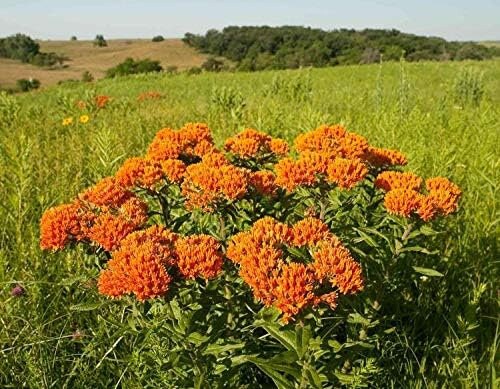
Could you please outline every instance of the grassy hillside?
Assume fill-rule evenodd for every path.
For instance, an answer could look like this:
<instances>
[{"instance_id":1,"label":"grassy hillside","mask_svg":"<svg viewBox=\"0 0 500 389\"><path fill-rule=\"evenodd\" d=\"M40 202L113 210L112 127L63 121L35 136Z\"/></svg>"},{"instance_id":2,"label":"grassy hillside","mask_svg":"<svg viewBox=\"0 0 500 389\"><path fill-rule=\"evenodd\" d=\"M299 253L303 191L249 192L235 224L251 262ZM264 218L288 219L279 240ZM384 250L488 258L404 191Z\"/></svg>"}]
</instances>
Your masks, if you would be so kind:
<instances>
[{"instance_id":1,"label":"grassy hillside","mask_svg":"<svg viewBox=\"0 0 500 389\"><path fill-rule=\"evenodd\" d=\"M0 58L0 86L11 87L15 85L17 79L33 77L40 80L43 86L52 85L61 80L75 79L80 80L83 72L88 71L96 78L101 78L107 69L116 65L128 57L136 59L148 58L160 61L163 67L172 66L177 66L180 70L195 66L199 66L203 63L205 56L196 52L196 50L183 43L180 39L168 39L161 42L155 42L140 39L122 40L108 40L108 47L94 47L92 41L39 41L41 52L54 52L69 58L64 67L53 69L46 69L4 58Z\"/></svg>"},{"instance_id":2,"label":"grassy hillside","mask_svg":"<svg viewBox=\"0 0 500 389\"><path fill-rule=\"evenodd\" d=\"M244 127L253 127L287 139L324 123L344 123L348 129L366 136L373 145L398 148L409 157L409 169L425 176L445 175L461 186L464 196L459 214L447 219L446 232L440 236L440 255L429 257L427 265L445 275L416 284L420 299L402 306L396 324L375 353L383 372L369 379L372 387L418 387L422 388L459 387L493 388L495 384L495 357L498 345L498 265L500 159L497 151L500 138L500 61L472 63L427 63L370 65L281 72L204 74L197 76L159 74L56 87L15 97L0 105L0 206L0 361L0 387L164 387L165 351L155 336L158 329L134 325L130 318L140 316L140 308L128 300L111 302L96 293L97 269L93 259L81 249L54 254L40 252L38 241L40 216L47 207L70 200L85 187L114 171L126 158L142 154L157 130L165 126L178 127L189 121L207 121L218 141ZM140 42L130 44L114 42L106 49L93 49L87 42L45 43L42 49L56 51L58 46L74 59L75 75L87 69L94 73L126 57L135 46L137 56L147 56L145 47L178 47L177 59L190 58L192 65L201 59L187 51L176 41L155 44ZM86 123L63 127L60 122L66 117L79 115L74 103L90 92L109 95L112 102ZM464 99L472 87L453 88L463 69L473 68L484 75L478 86L484 91L478 106ZM164 97L140 102L136 96L145 91L159 91ZM102 56L99 60L87 55L77 61L75 45ZM19 282L26 291L22 297L11 296L11 289ZM165 50L165 57L150 56L175 65Z\"/></svg>"}]
</instances>

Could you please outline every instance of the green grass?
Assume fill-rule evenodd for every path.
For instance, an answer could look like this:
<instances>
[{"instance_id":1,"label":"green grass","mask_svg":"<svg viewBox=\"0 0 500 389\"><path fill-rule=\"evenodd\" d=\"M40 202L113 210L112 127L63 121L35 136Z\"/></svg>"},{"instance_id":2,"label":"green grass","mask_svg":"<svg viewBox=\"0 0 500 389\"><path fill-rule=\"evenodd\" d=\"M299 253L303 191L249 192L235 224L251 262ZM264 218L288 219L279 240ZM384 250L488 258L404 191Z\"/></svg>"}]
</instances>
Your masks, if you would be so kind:
<instances>
[{"instance_id":1,"label":"green grass","mask_svg":"<svg viewBox=\"0 0 500 389\"><path fill-rule=\"evenodd\" d=\"M125 325L135 313L134 304L107 301L97 295L95 288L97 269L92 258L79 249L54 254L41 252L38 246L38 223L44 208L70 200L84 188L103 176L112 174L125 158L143 153L157 130L165 126L178 127L189 121L208 121L218 141L242 128L253 127L289 139L320 124L342 122L351 130L366 136L373 145L401 149L410 159L408 168L424 176L444 175L460 185L464 193L460 213L447 219L446 230L441 239L441 255L435 257L435 268L445 276L427 281L435 283L432 295L422 293L422 311L418 316L404 320L383 348L381 363L390 372L372 383L376 387L477 387L494 387L498 334L499 227L500 131L500 61L473 63L435 63L391 64L277 72L204 74L197 76L175 75L149 75L98 82L93 86L98 93L112 96L112 103L85 125L62 127L60 122L66 115L63 101L74 101L82 97L90 85L78 83L15 97L20 110L0 108L0 249L0 387L154 387L160 385L162 376L160 355L154 360L145 360L140 353L155 355L154 335L147 328ZM484 92L480 105L463 104L453 86L463 67L482 71ZM137 94L155 89L165 94L163 99L137 103ZM10 292L15 283L21 283L27 291L23 297L11 297ZM275 77L284 80L279 87Z\"/></svg>"}]
</instances>

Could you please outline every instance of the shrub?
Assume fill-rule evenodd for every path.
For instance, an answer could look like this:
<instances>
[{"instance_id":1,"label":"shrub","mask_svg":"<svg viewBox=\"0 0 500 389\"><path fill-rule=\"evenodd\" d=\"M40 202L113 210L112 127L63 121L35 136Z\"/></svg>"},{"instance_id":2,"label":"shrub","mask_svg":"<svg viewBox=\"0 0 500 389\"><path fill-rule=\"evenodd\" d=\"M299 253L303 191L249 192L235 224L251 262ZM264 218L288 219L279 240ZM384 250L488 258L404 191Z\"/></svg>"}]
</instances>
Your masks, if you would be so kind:
<instances>
[{"instance_id":1,"label":"shrub","mask_svg":"<svg viewBox=\"0 0 500 389\"><path fill-rule=\"evenodd\" d=\"M88 71L84 71L82 74L82 78L81 78L83 82L92 82L94 79L93 75Z\"/></svg>"},{"instance_id":2,"label":"shrub","mask_svg":"<svg viewBox=\"0 0 500 389\"><path fill-rule=\"evenodd\" d=\"M158 35L152 38L152 42L159 42L164 41L164 37L160 35Z\"/></svg>"},{"instance_id":3,"label":"shrub","mask_svg":"<svg viewBox=\"0 0 500 389\"><path fill-rule=\"evenodd\" d=\"M70 40L73 41L77 41L77 37L73 35L74 36L71 36Z\"/></svg>"},{"instance_id":4,"label":"shrub","mask_svg":"<svg viewBox=\"0 0 500 389\"><path fill-rule=\"evenodd\" d=\"M159 61L147 59L139 60L135 60L132 58L127 58L125 61L114 67L107 70L105 75L110 78L120 76L143 73L158 72L163 71Z\"/></svg>"},{"instance_id":5,"label":"shrub","mask_svg":"<svg viewBox=\"0 0 500 389\"><path fill-rule=\"evenodd\" d=\"M222 70L224 66L224 62L214 57L209 57L201 66L202 69L207 71L214 72L218 72Z\"/></svg>"},{"instance_id":6,"label":"shrub","mask_svg":"<svg viewBox=\"0 0 500 389\"><path fill-rule=\"evenodd\" d=\"M41 248L56 251L79 244L91 248L97 266L103 264L96 287L101 295L116 299L132 295L121 302L134 312L125 322L133 328L153 320L150 336L158 340L154 350L164 357L165 383L172 387L210 387L223 383L230 387L271 387L273 381L278 388L308 387L366 387L386 368L377 359L401 318L401 304L421 306L420 284L431 278L444 275L424 264L440 265L436 257L426 258L432 251L433 226L446 227L444 217L457 211L461 190L445 177L424 178L401 169L408 161L400 151L371 146L367 139L338 125L325 125L296 137L293 157L286 142L249 127L225 140L224 152L215 146L209 127L202 123L188 123L178 131L166 127L157 133L144 156L127 159L116 172L78 195L72 202L47 209L40 220Z\"/></svg>"},{"instance_id":7,"label":"shrub","mask_svg":"<svg viewBox=\"0 0 500 389\"><path fill-rule=\"evenodd\" d=\"M30 63L37 66L51 66L57 63L62 64L65 58L52 52L48 53L39 52L39 44L28 36L23 34L17 34L15 35L0 39L0 57L10 58L24 62Z\"/></svg>"},{"instance_id":8,"label":"shrub","mask_svg":"<svg viewBox=\"0 0 500 389\"><path fill-rule=\"evenodd\" d=\"M185 71L187 75L195 75L200 74L202 73L202 69L199 67L192 67L190 68L189 68Z\"/></svg>"},{"instance_id":9,"label":"shrub","mask_svg":"<svg viewBox=\"0 0 500 389\"><path fill-rule=\"evenodd\" d=\"M97 34L93 42L93 45L99 47L106 47L107 45L107 41L105 40L103 35Z\"/></svg>"},{"instance_id":10,"label":"shrub","mask_svg":"<svg viewBox=\"0 0 500 389\"><path fill-rule=\"evenodd\" d=\"M35 89L39 88L41 83L38 79L34 79L30 78L31 79L20 79L16 81L17 86L20 91L25 92Z\"/></svg>"}]
</instances>

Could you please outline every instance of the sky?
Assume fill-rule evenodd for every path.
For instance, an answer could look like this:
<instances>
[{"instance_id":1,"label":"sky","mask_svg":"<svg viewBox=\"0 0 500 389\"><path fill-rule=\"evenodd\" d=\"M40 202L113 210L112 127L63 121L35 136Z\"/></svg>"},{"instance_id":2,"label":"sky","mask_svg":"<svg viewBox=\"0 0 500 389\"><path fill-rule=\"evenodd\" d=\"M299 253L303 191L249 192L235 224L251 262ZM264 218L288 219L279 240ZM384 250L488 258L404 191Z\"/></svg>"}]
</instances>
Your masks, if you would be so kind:
<instances>
[{"instance_id":1,"label":"sky","mask_svg":"<svg viewBox=\"0 0 500 389\"><path fill-rule=\"evenodd\" d=\"M405 32L429 36L437 36L452 40L500 40L500 0L304 0L250 0L246 1L230 0L88 0L0 0L0 37L20 32L39 39L69 39L73 34L80 39L93 39L96 34L103 34L106 39L121 38L150 38L156 34L169 38L182 37L186 32L204 33L211 28L221 29L229 25L296 25L316 27L328 30L339 28L395 28Z\"/></svg>"}]
</instances>

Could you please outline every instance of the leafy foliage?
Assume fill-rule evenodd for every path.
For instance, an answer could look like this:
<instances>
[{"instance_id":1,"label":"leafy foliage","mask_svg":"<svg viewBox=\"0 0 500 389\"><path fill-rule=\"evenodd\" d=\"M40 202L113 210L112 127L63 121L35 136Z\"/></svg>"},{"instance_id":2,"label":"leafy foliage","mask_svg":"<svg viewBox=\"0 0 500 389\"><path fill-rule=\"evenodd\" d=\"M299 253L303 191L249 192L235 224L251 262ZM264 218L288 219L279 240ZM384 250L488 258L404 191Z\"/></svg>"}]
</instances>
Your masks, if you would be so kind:
<instances>
[{"instance_id":1,"label":"leafy foliage","mask_svg":"<svg viewBox=\"0 0 500 389\"><path fill-rule=\"evenodd\" d=\"M205 35L185 34L184 42L204 52L219 56L223 56L238 63L238 69L245 70L282 69L309 66L319 67L343 64L353 64L378 62L382 56L386 60L398 60L403 54L408 61L456 59L454 60L474 59L479 60L486 59L498 54L498 50L473 43L449 42L441 38L420 36L404 33L394 29L388 30L367 29L358 31L350 29L343 29L328 31L304 27L290 26L277 27L229 26L220 31L211 29Z\"/></svg>"},{"instance_id":2,"label":"leafy foliage","mask_svg":"<svg viewBox=\"0 0 500 389\"><path fill-rule=\"evenodd\" d=\"M144 73L159 72L163 70L161 66L159 61L151 60L149 59L135 60L132 58L127 58L126 60L116 66L111 68L106 71L106 77L113 78L113 77Z\"/></svg>"},{"instance_id":3,"label":"leafy foliage","mask_svg":"<svg viewBox=\"0 0 500 389\"><path fill-rule=\"evenodd\" d=\"M65 58L55 53L46 53L40 52L40 48L38 43L28 36L23 34L17 34L4 38L0 38L0 57L15 59L38 66L51 66L57 63L62 64Z\"/></svg>"}]
</instances>

